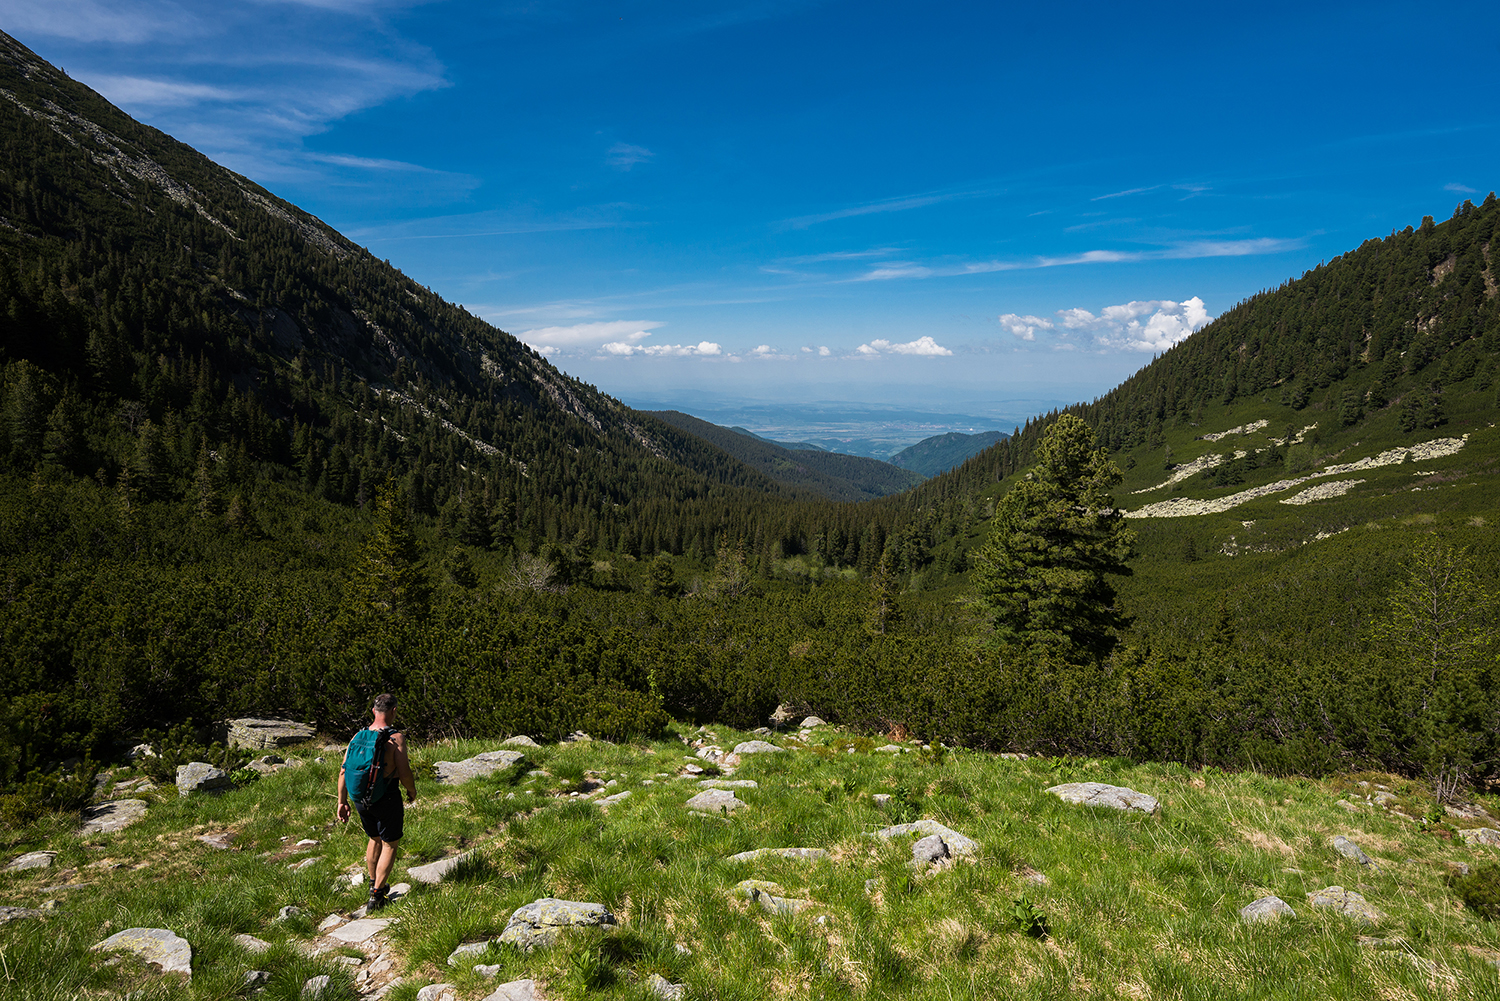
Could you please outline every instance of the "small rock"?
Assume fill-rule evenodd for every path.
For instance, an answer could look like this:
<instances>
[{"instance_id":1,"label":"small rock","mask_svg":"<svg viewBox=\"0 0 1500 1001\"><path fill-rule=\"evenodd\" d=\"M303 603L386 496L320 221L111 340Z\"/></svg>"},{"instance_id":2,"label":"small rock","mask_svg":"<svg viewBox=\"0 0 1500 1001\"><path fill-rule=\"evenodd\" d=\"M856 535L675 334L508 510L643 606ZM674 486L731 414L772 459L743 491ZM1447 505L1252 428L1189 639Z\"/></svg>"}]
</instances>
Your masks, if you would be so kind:
<instances>
[{"instance_id":1,"label":"small rock","mask_svg":"<svg viewBox=\"0 0 1500 1001\"><path fill-rule=\"evenodd\" d=\"M466 960L470 961L484 954L491 944L489 940L467 943L457 946L447 958L447 965L454 967L461 968L466 964Z\"/></svg>"},{"instance_id":2,"label":"small rock","mask_svg":"<svg viewBox=\"0 0 1500 1001\"><path fill-rule=\"evenodd\" d=\"M60 910L62 906L61 901L54 899L49 899L44 901L39 905L39 909L43 912L54 912Z\"/></svg>"},{"instance_id":3,"label":"small rock","mask_svg":"<svg viewBox=\"0 0 1500 1001\"><path fill-rule=\"evenodd\" d=\"M682 984L673 984L659 974L653 973L647 979L646 986L650 993L664 1001L682 1001L686 998L687 990L686 986Z\"/></svg>"},{"instance_id":4,"label":"small rock","mask_svg":"<svg viewBox=\"0 0 1500 1001\"><path fill-rule=\"evenodd\" d=\"M294 847L304 849L316 846L320 843L315 839L301 839L295 843Z\"/></svg>"},{"instance_id":5,"label":"small rock","mask_svg":"<svg viewBox=\"0 0 1500 1001\"><path fill-rule=\"evenodd\" d=\"M886 840L896 837L914 834L929 835L939 835L946 844L950 853L958 857L972 857L978 855L979 843L935 821L926 818L912 823L896 825L874 832L868 835Z\"/></svg>"},{"instance_id":6,"label":"small rock","mask_svg":"<svg viewBox=\"0 0 1500 1001\"><path fill-rule=\"evenodd\" d=\"M328 937L351 945L366 941L383 931L391 923L390 919L369 918L365 917L348 923L337 928L328 933Z\"/></svg>"},{"instance_id":7,"label":"small rock","mask_svg":"<svg viewBox=\"0 0 1500 1001\"><path fill-rule=\"evenodd\" d=\"M627 790L596 800L596 805L603 807L613 805L631 796L631 791Z\"/></svg>"},{"instance_id":8,"label":"small rock","mask_svg":"<svg viewBox=\"0 0 1500 1001\"><path fill-rule=\"evenodd\" d=\"M998 755L998 757L1005 760L1022 761L1029 760L1030 755L1025 753L1004 752Z\"/></svg>"},{"instance_id":9,"label":"small rock","mask_svg":"<svg viewBox=\"0 0 1500 1001\"><path fill-rule=\"evenodd\" d=\"M156 753L149 743L141 743L132 747L127 754L127 759L133 762L142 758L149 757L155 757Z\"/></svg>"},{"instance_id":10,"label":"small rock","mask_svg":"<svg viewBox=\"0 0 1500 1001\"><path fill-rule=\"evenodd\" d=\"M1282 917L1295 918L1295 911L1279 897L1273 895L1260 898L1241 908L1239 913L1245 923L1251 924L1277 921Z\"/></svg>"},{"instance_id":11,"label":"small rock","mask_svg":"<svg viewBox=\"0 0 1500 1001\"><path fill-rule=\"evenodd\" d=\"M579 730L573 732L563 739L561 743L593 742L593 738L584 731Z\"/></svg>"},{"instance_id":12,"label":"small rock","mask_svg":"<svg viewBox=\"0 0 1500 1001\"><path fill-rule=\"evenodd\" d=\"M1159 803L1154 797L1128 788L1095 782L1064 783L1045 790L1068 802L1082 805L1107 807L1124 811L1137 811L1150 814L1158 811Z\"/></svg>"},{"instance_id":13,"label":"small rock","mask_svg":"<svg viewBox=\"0 0 1500 1001\"><path fill-rule=\"evenodd\" d=\"M347 921L342 915L335 913L327 916L317 927L320 932L326 932L343 924Z\"/></svg>"},{"instance_id":14,"label":"small rock","mask_svg":"<svg viewBox=\"0 0 1500 1001\"><path fill-rule=\"evenodd\" d=\"M738 799L733 791L718 789L710 789L699 793L686 802L686 807L691 810L706 813L718 813L722 811L734 812L750 805Z\"/></svg>"},{"instance_id":15,"label":"small rock","mask_svg":"<svg viewBox=\"0 0 1500 1001\"><path fill-rule=\"evenodd\" d=\"M770 736L774 734L774 731L768 727L758 727L751 731L758 736Z\"/></svg>"},{"instance_id":16,"label":"small rock","mask_svg":"<svg viewBox=\"0 0 1500 1001\"><path fill-rule=\"evenodd\" d=\"M784 897L780 895L785 892L779 885L768 881L750 879L739 882L731 892L756 903L769 913L776 915L794 915L815 904L810 900Z\"/></svg>"},{"instance_id":17,"label":"small rock","mask_svg":"<svg viewBox=\"0 0 1500 1001\"><path fill-rule=\"evenodd\" d=\"M727 861L736 862L748 862L764 857L777 857L809 861L825 858L829 855L826 850L817 848L760 848L739 853L729 857Z\"/></svg>"},{"instance_id":18,"label":"small rock","mask_svg":"<svg viewBox=\"0 0 1500 1001\"><path fill-rule=\"evenodd\" d=\"M823 720L816 716L808 716L802 720L800 726L804 729L809 729L829 725Z\"/></svg>"},{"instance_id":19,"label":"small rock","mask_svg":"<svg viewBox=\"0 0 1500 1001\"><path fill-rule=\"evenodd\" d=\"M486 997L483 1001L543 1001L542 995L538 992L536 981L528 978L509 982L502 984L492 993Z\"/></svg>"},{"instance_id":20,"label":"small rock","mask_svg":"<svg viewBox=\"0 0 1500 1001\"><path fill-rule=\"evenodd\" d=\"M1354 843L1345 837L1336 835L1332 842L1334 849L1344 856L1365 866L1373 864L1371 859Z\"/></svg>"},{"instance_id":21,"label":"small rock","mask_svg":"<svg viewBox=\"0 0 1500 1001\"><path fill-rule=\"evenodd\" d=\"M692 763L684 764L682 771L689 775L702 775L705 770L702 766Z\"/></svg>"},{"instance_id":22,"label":"small rock","mask_svg":"<svg viewBox=\"0 0 1500 1001\"><path fill-rule=\"evenodd\" d=\"M314 865L322 860L322 856L313 856L290 865L287 868L292 871L300 871Z\"/></svg>"},{"instance_id":23,"label":"small rock","mask_svg":"<svg viewBox=\"0 0 1500 1001\"><path fill-rule=\"evenodd\" d=\"M276 921L285 921L300 916L305 913L302 908L295 905L288 905L281 908L278 913Z\"/></svg>"},{"instance_id":24,"label":"small rock","mask_svg":"<svg viewBox=\"0 0 1500 1001\"><path fill-rule=\"evenodd\" d=\"M421 988L416 995L417 1001L456 1001L457 995L457 989L454 985L445 983L438 983Z\"/></svg>"},{"instance_id":25,"label":"small rock","mask_svg":"<svg viewBox=\"0 0 1500 1001\"><path fill-rule=\"evenodd\" d=\"M464 853L421 866L407 868L407 875L418 882L426 884L440 884L454 869L475 855L474 851Z\"/></svg>"},{"instance_id":26,"label":"small rock","mask_svg":"<svg viewBox=\"0 0 1500 1001\"><path fill-rule=\"evenodd\" d=\"M537 947L553 945L563 930L581 927L613 927L616 923L613 916L603 904L543 898L516 909L498 939L503 944L512 944L528 952Z\"/></svg>"},{"instance_id":27,"label":"small rock","mask_svg":"<svg viewBox=\"0 0 1500 1001\"><path fill-rule=\"evenodd\" d=\"M223 850L228 850L236 836L236 832L226 831L214 834L196 835L195 839L212 848Z\"/></svg>"},{"instance_id":28,"label":"small rock","mask_svg":"<svg viewBox=\"0 0 1500 1001\"><path fill-rule=\"evenodd\" d=\"M35 909L10 906L0 906L0 925L14 921L40 917L43 912L41 909Z\"/></svg>"},{"instance_id":29,"label":"small rock","mask_svg":"<svg viewBox=\"0 0 1500 1001\"><path fill-rule=\"evenodd\" d=\"M1460 836L1467 844L1492 845L1500 845L1500 831L1492 828L1476 828L1459 831Z\"/></svg>"},{"instance_id":30,"label":"small rock","mask_svg":"<svg viewBox=\"0 0 1500 1001\"><path fill-rule=\"evenodd\" d=\"M1038 871L1028 869L1022 872L1021 877L1024 881L1033 885L1042 886L1048 885L1050 881L1046 875Z\"/></svg>"},{"instance_id":31,"label":"small rock","mask_svg":"<svg viewBox=\"0 0 1500 1001\"><path fill-rule=\"evenodd\" d=\"M126 951L134 953L146 962L158 966L164 973L182 973L191 975L191 963L192 949L187 941L169 930L156 928L130 928L117 933L91 947L100 951Z\"/></svg>"},{"instance_id":32,"label":"small rock","mask_svg":"<svg viewBox=\"0 0 1500 1001\"><path fill-rule=\"evenodd\" d=\"M1470 875L1471 869L1466 863L1448 861L1444 863L1445 867L1450 874L1456 876L1466 876Z\"/></svg>"},{"instance_id":33,"label":"small rock","mask_svg":"<svg viewBox=\"0 0 1500 1001\"><path fill-rule=\"evenodd\" d=\"M875 753L899 753L904 752L909 749L893 744L887 744L875 748Z\"/></svg>"},{"instance_id":34,"label":"small rock","mask_svg":"<svg viewBox=\"0 0 1500 1001\"><path fill-rule=\"evenodd\" d=\"M701 787L713 789L759 789L758 783L754 780L731 780L712 778L699 780L697 784Z\"/></svg>"},{"instance_id":35,"label":"small rock","mask_svg":"<svg viewBox=\"0 0 1500 1001\"><path fill-rule=\"evenodd\" d=\"M17 871L47 868L51 867L58 852L44 850L27 853L19 856L13 860L6 866L4 871Z\"/></svg>"},{"instance_id":36,"label":"small rock","mask_svg":"<svg viewBox=\"0 0 1500 1001\"><path fill-rule=\"evenodd\" d=\"M878 878L865 879L864 886L864 890L867 895L873 894L879 890L880 882Z\"/></svg>"},{"instance_id":37,"label":"small rock","mask_svg":"<svg viewBox=\"0 0 1500 1001\"><path fill-rule=\"evenodd\" d=\"M82 810L83 824L79 834L115 833L135 823L144 817L147 809L147 801L136 799L110 801L96 806L87 807Z\"/></svg>"},{"instance_id":38,"label":"small rock","mask_svg":"<svg viewBox=\"0 0 1500 1001\"><path fill-rule=\"evenodd\" d=\"M433 767L440 784L456 785L514 767L524 761L524 755L521 751L505 750L484 752L459 762L439 761Z\"/></svg>"},{"instance_id":39,"label":"small rock","mask_svg":"<svg viewBox=\"0 0 1500 1001\"><path fill-rule=\"evenodd\" d=\"M1310 907L1333 910L1367 924L1378 924L1382 919L1380 912L1366 901L1362 895L1356 892L1346 890L1340 886L1331 886L1321 890L1309 892L1307 895Z\"/></svg>"},{"instance_id":40,"label":"small rock","mask_svg":"<svg viewBox=\"0 0 1500 1001\"><path fill-rule=\"evenodd\" d=\"M233 937L232 941L251 954L261 954L272 948L270 943L248 934L238 934Z\"/></svg>"},{"instance_id":41,"label":"small rock","mask_svg":"<svg viewBox=\"0 0 1500 1001\"><path fill-rule=\"evenodd\" d=\"M319 998L329 986L330 976L325 974L313 977L305 981L301 993L301 997L309 999Z\"/></svg>"},{"instance_id":42,"label":"small rock","mask_svg":"<svg viewBox=\"0 0 1500 1001\"><path fill-rule=\"evenodd\" d=\"M535 748L542 746L528 736L524 735L518 735L509 738L501 742L503 746L517 746Z\"/></svg>"},{"instance_id":43,"label":"small rock","mask_svg":"<svg viewBox=\"0 0 1500 1001\"><path fill-rule=\"evenodd\" d=\"M230 786L231 782L229 775L220 769L206 762L191 762L178 767L176 775L176 785L181 796L187 796L199 792L208 792L225 789Z\"/></svg>"},{"instance_id":44,"label":"small rock","mask_svg":"<svg viewBox=\"0 0 1500 1001\"><path fill-rule=\"evenodd\" d=\"M765 753L782 753L783 749L763 740L753 740L737 744L732 753L741 756L748 754Z\"/></svg>"},{"instance_id":45,"label":"small rock","mask_svg":"<svg viewBox=\"0 0 1500 1001\"><path fill-rule=\"evenodd\" d=\"M497 977L504 967L503 964L478 964L471 968L473 973L483 978L490 979Z\"/></svg>"},{"instance_id":46,"label":"small rock","mask_svg":"<svg viewBox=\"0 0 1500 1001\"><path fill-rule=\"evenodd\" d=\"M872 804L878 808L883 809L888 806L892 799L892 794L884 793L876 793L871 796Z\"/></svg>"},{"instance_id":47,"label":"small rock","mask_svg":"<svg viewBox=\"0 0 1500 1001\"><path fill-rule=\"evenodd\" d=\"M243 979L243 985L247 987L257 986L268 982L271 976L270 971L258 970L252 970L245 973Z\"/></svg>"},{"instance_id":48,"label":"small rock","mask_svg":"<svg viewBox=\"0 0 1500 1001\"><path fill-rule=\"evenodd\" d=\"M1373 800L1377 805L1385 806L1393 802L1397 801L1398 797L1393 793L1382 791L1374 793Z\"/></svg>"},{"instance_id":49,"label":"small rock","mask_svg":"<svg viewBox=\"0 0 1500 1001\"><path fill-rule=\"evenodd\" d=\"M917 840L913 845L912 853L914 863L922 865L936 864L951 857L949 848L940 835L932 834Z\"/></svg>"},{"instance_id":50,"label":"small rock","mask_svg":"<svg viewBox=\"0 0 1500 1001\"><path fill-rule=\"evenodd\" d=\"M1360 810L1359 806L1345 799L1341 799L1336 801L1335 805L1348 812L1357 814Z\"/></svg>"}]
</instances>

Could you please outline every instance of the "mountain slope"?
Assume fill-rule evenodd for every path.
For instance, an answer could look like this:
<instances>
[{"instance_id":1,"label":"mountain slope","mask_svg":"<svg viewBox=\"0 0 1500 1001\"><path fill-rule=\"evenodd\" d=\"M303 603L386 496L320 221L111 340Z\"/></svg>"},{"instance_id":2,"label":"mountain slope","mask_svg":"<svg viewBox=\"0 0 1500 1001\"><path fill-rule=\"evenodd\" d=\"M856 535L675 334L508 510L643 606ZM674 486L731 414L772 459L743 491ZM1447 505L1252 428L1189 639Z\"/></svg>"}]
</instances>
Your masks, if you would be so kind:
<instances>
[{"instance_id":1,"label":"mountain slope","mask_svg":"<svg viewBox=\"0 0 1500 1001\"><path fill-rule=\"evenodd\" d=\"M922 477L877 460L814 449L793 449L738 429L725 428L676 411L650 412L652 416L712 443L737 459L779 481L812 491L837 501L860 501L897 493L921 482Z\"/></svg>"},{"instance_id":2,"label":"mountain slope","mask_svg":"<svg viewBox=\"0 0 1500 1001\"><path fill-rule=\"evenodd\" d=\"M930 477L946 471L956 466L1006 437L1003 432L990 431L969 435L958 432L952 432L928 438L897 453L891 460L892 464L918 473L925 477Z\"/></svg>"}]
</instances>

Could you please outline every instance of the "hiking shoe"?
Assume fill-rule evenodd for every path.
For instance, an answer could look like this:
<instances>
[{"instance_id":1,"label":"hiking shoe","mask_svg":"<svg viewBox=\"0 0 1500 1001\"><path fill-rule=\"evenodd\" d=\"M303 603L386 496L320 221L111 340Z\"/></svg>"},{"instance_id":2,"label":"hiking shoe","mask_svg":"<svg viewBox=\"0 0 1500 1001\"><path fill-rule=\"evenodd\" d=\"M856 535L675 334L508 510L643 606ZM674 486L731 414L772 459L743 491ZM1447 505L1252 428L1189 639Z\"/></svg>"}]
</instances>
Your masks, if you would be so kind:
<instances>
[{"instance_id":1,"label":"hiking shoe","mask_svg":"<svg viewBox=\"0 0 1500 1001\"><path fill-rule=\"evenodd\" d=\"M377 889L372 887L367 905L367 911L377 911L383 909L387 904L388 887L381 887Z\"/></svg>"}]
</instances>

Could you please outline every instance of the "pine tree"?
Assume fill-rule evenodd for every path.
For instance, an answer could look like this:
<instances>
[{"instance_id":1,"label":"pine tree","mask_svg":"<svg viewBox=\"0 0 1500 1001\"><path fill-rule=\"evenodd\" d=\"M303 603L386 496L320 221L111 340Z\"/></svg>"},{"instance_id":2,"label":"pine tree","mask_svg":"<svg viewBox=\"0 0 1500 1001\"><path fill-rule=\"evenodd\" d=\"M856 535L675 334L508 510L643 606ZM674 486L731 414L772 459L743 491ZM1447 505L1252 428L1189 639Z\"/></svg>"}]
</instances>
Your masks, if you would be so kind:
<instances>
[{"instance_id":1,"label":"pine tree","mask_svg":"<svg viewBox=\"0 0 1500 1001\"><path fill-rule=\"evenodd\" d=\"M431 587L420 565L420 552L410 529L405 508L396 490L388 486L377 499L377 519L375 529L357 561L348 593L355 610L402 618L421 619L430 606Z\"/></svg>"},{"instance_id":2,"label":"pine tree","mask_svg":"<svg viewBox=\"0 0 1500 1001\"><path fill-rule=\"evenodd\" d=\"M1110 491L1121 479L1121 473L1103 450L1095 448L1095 434L1081 418L1066 413L1057 419L1036 449L1037 464L997 505L991 537L978 553L973 578L976 603L990 614L997 637L1001 642L1049 645L1068 658L1102 658L1116 645L1116 630L1126 625L1107 577L1129 575L1134 538L1114 504Z\"/></svg>"}]
</instances>

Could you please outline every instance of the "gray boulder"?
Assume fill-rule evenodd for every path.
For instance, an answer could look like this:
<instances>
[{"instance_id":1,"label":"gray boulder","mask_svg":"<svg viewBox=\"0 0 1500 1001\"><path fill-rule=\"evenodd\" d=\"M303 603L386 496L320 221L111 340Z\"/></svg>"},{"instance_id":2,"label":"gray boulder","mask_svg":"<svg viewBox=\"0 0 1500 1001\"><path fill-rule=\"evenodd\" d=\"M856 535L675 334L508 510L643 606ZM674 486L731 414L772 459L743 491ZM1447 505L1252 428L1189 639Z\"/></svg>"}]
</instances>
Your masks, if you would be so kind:
<instances>
[{"instance_id":1,"label":"gray boulder","mask_svg":"<svg viewBox=\"0 0 1500 1001\"><path fill-rule=\"evenodd\" d=\"M438 781L443 784L458 785L479 777L485 776L514 767L525 760L523 752L511 750L496 750L482 753L458 762L437 762L434 767Z\"/></svg>"},{"instance_id":2,"label":"gray boulder","mask_svg":"<svg viewBox=\"0 0 1500 1001\"><path fill-rule=\"evenodd\" d=\"M232 940L243 949L252 954L261 954L272 948L270 943L248 934L241 933L234 936Z\"/></svg>"},{"instance_id":3,"label":"gray boulder","mask_svg":"<svg viewBox=\"0 0 1500 1001\"><path fill-rule=\"evenodd\" d=\"M720 789L710 789L699 793L686 802L686 808L696 811L707 813L718 813L725 811L731 813L750 805L738 799L733 791Z\"/></svg>"},{"instance_id":4,"label":"gray boulder","mask_svg":"<svg viewBox=\"0 0 1500 1001\"><path fill-rule=\"evenodd\" d=\"M205 762L191 762L178 767L176 775L176 783L180 796L187 796L194 793L221 790L231 786L231 781L229 775L217 767Z\"/></svg>"},{"instance_id":5,"label":"gray boulder","mask_svg":"<svg viewBox=\"0 0 1500 1001\"><path fill-rule=\"evenodd\" d=\"M472 965L476 959L484 954L491 944L489 940L461 944L452 951L447 959L447 965L460 968L466 965Z\"/></svg>"},{"instance_id":6,"label":"gray boulder","mask_svg":"<svg viewBox=\"0 0 1500 1001\"><path fill-rule=\"evenodd\" d=\"M46 868L51 867L58 852L44 850L27 853L17 857L6 866L4 871L16 871Z\"/></svg>"},{"instance_id":7,"label":"gray boulder","mask_svg":"<svg viewBox=\"0 0 1500 1001\"><path fill-rule=\"evenodd\" d=\"M743 897L758 905L768 913L778 916L790 916L816 904L811 900L781 896L785 891L777 884L762 880L749 879L739 882L732 891L734 895Z\"/></svg>"},{"instance_id":8,"label":"gray boulder","mask_svg":"<svg viewBox=\"0 0 1500 1001\"><path fill-rule=\"evenodd\" d=\"M426 884L439 884L457 867L474 856L475 852L471 851L424 865L408 868L407 875L413 880Z\"/></svg>"},{"instance_id":9,"label":"gray boulder","mask_svg":"<svg viewBox=\"0 0 1500 1001\"><path fill-rule=\"evenodd\" d=\"M1459 831L1461 837L1467 844L1492 845L1500 845L1500 831L1492 828L1477 828Z\"/></svg>"},{"instance_id":10,"label":"gray boulder","mask_svg":"<svg viewBox=\"0 0 1500 1001\"><path fill-rule=\"evenodd\" d=\"M1342 886L1332 886L1306 894L1311 907L1322 909L1331 909L1365 924L1374 925L1382 920L1382 914L1359 893L1345 890Z\"/></svg>"},{"instance_id":11,"label":"gray boulder","mask_svg":"<svg viewBox=\"0 0 1500 1001\"><path fill-rule=\"evenodd\" d=\"M1243 921L1248 924L1264 923L1277 921L1284 916L1288 918L1296 918L1295 911L1279 897L1273 895L1260 898L1241 908L1239 913Z\"/></svg>"},{"instance_id":12,"label":"gray boulder","mask_svg":"<svg viewBox=\"0 0 1500 1001\"><path fill-rule=\"evenodd\" d=\"M542 746L530 737L525 735L517 735L502 741L502 746L516 746L534 748Z\"/></svg>"},{"instance_id":13,"label":"gray boulder","mask_svg":"<svg viewBox=\"0 0 1500 1001\"><path fill-rule=\"evenodd\" d=\"M499 985L494 992L487 996L483 1001L544 1001L535 980L527 978Z\"/></svg>"},{"instance_id":14,"label":"gray boulder","mask_svg":"<svg viewBox=\"0 0 1500 1001\"><path fill-rule=\"evenodd\" d=\"M735 746L732 753L743 756L749 754L782 752L784 749L763 740L754 740L741 743Z\"/></svg>"},{"instance_id":15,"label":"gray boulder","mask_svg":"<svg viewBox=\"0 0 1500 1001\"><path fill-rule=\"evenodd\" d=\"M687 990L686 986L682 984L673 984L659 974L653 973L647 978L646 985L649 992L663 1001L685 1001Z\"/></svg>"},{"instance_id":16,"label":"gray boulder","mask_svg":"<svg viewBox=\"0 0 1500 1001\"><path fill-rule=\"evenodd\" d=\"M301 991L301 997L312 1000L321 997L328 987L330 982L330 975L319 975L305 981Z\"/></svg>"},{"instance_id":17,"label":"gray boulder","mask_svg":"<svg viewBox=\"0 0 1500 1001\"><path fill-rule=\"evenodd\" d=\"M758 789L758 783L754 780L735 780L710 778L700 780L696 783L701 787L712 789L724 789L728 790L739 789Z\"/></svg>"},{"instance_id":18,"label":"gray boulder","mask_svg":"<svg viewBox=\"0 0 1500 1001\"><path fill-rule=\"evenodd\" d=\"M250 987L256 987L267 983L272 975L269 971L257 970L250 970L245 973L243 979L243 986Z\"/></svg>"},{"instance_id":19,"label":"gray boulder","mask_svg":"<svg viewBox=\"0 0 1500 1001\"><path fill-rule=\"evenodd\" d=\"M215 739L230 746L252 750L266 749L272 750L311 740L317 731L311 724L282 719L241 718L222 721L215 725Z\"/></svg>"},{"instance_id":20,"label":"gray boulder","mask_svg":"<svg viewBox=\"0 0 1500 1001\"><path fill-rule=\"evenodd\" d=\"M1091 806L1101 806L1126 811L1132 810L1151 814L1159 810L1159 803L1154 797L1128 788L1095 782L1081 782L1057 785L1046 790L1067 802Z\"/></svg>"},{"instance_id":21,"label":"gray boulder","mask_svg":"<svg viewBox=\"0 0 1500 1001\"><path fill-rule=\"evenodd\" d=\"M10 906L0 906L0 925L14 921L40 917L43 912L39 909Z\"/></svg>"},{"instance_id":22,"label":"gray boulder","mask_svg":"<svg viewBox=\"0 0 1500 1001\"><path fill-rule=\"evenodd\" d=\"M102 951L125 951L133 953L146 962L158 966L164 973L182 973L191 976L191 963L192 949L188 942L168 929L148 928L130 928L117 933L96 944L92 949Z\"/></svg>"},{"instance_id":23,"label":"gray boulder","mask_svg":"<svg viewBox=\"0 0 1500 1001\"><path fill-rule=\"evenodd\" d=\"M454 985L446 983L438 983L423 987L416 993L417 1001L454 1001L457 997L457 989Z\"/></svg>"},{"instance_id":24,"label":"gray boulder","mask_svg":"<svg viewBox=\"0 0 1500 1001\"><path fill-rule=\"evenodd\" d=\"M1372 859L1362 851L1358 845L1343 836L1336 836L1331 843L1334 849L1344 856L1362 865L1368 866L1373 864Z\"/></svg>"},{"instance_id":25,"label":"gray boulder","mask_svg":"<svg viewBox=\"0 0 1500 1001\"><path fill-rule=\"evenodd\" d=\"M912 851L914 864L918 866L926 866L940 863L950 858L951 854L948 846L939 834L931 834L914 842Z\"/></svg>"},{"instance_id":26,"label":"gray boulder","mask_svg":"<svg viewBox=\"0 0 1500 1001\"><path fill-rule=\"evenodd\" d=\"M135 823L144 817L147 809L147 801L132 799L110 801L99 805L83 808L81 816L83 822L80 834L115 833Z\"/></svg>"},{"instance_id":27,"label":"gray boulder","mask_svg":"<svg viewBox=\"0 0 1500 1001\"><path fill-rule=\"evenodd\" d=\"M616 924L614 917L603 904L543 898L516 909L498 939L503 944L512 944L526 951L554 944L564 930L593 927L611 930Z\"/></svg>"},{"instance_id":28,"label":"gray boulder","mask_svg":"<svg viewBox=\"0 0 1500 1001\"><path fill-rule=\"evenodd\" d=\"M912 823L895 825L869 834L885 841L897 837L918 834L925 836L938 835L946 845L950 854L956 857L973 857L978 854L979 844L973 840L933 820L925 818Z\"/></svg>"},{"instance_id":29,"label":"gray boulder","mask_svg":"<svg viewBox=\"0 0 1500 1001\"><path fill-rule=\"evenodd\" d=\"M800 726L804 729L809 729L829 725L823 720L816 716L808 716L802 720Z\"/></svg>"}]
</instances>

